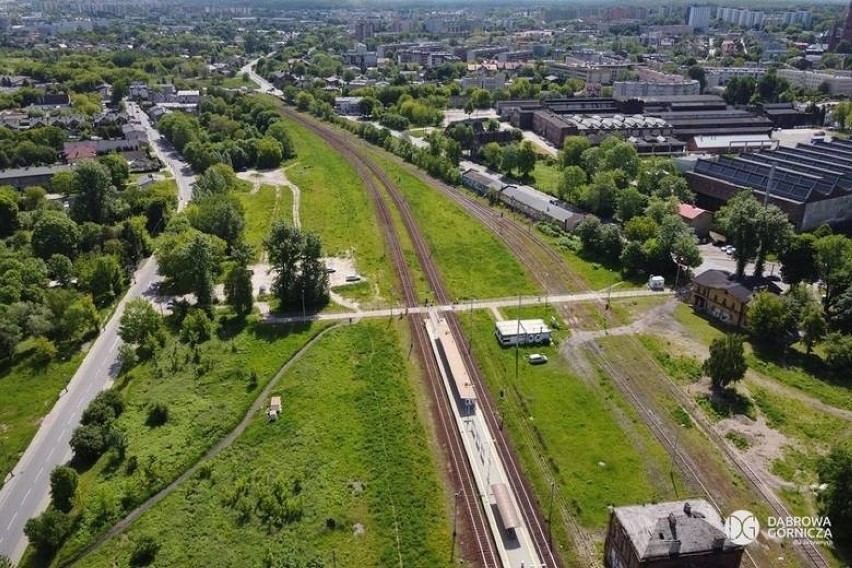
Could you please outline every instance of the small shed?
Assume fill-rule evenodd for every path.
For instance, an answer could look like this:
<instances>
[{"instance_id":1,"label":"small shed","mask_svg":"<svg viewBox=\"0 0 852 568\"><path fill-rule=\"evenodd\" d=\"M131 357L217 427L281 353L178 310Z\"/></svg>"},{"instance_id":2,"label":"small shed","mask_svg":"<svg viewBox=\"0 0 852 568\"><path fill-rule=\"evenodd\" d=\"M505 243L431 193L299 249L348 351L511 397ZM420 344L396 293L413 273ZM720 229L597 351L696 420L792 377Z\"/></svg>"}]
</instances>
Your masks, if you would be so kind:
<instances>
[{"instance_id":1,"label":"small shed","mask_svg":"<svg viewBox=\"0 0 852 568\"><path fill-rule=\"evenodd\" d=\"M551 341L551 330L542 319L530 319L528 320L509 320L496 322L495 327L495 335L502 346L541 344L549 344Z\"/></svg>"},{"instance_id":2,"label":"small shed","mask_svg":"<svg viewBox=\"0 0 852 568\"><path fill-rule=\"evenodd\" d=\"M678 207L678 213L682 220L693 229L697 237L701 239L708 238L713 219L713 213L686 203L681 203Z\"/></svg>"}]
</instances>

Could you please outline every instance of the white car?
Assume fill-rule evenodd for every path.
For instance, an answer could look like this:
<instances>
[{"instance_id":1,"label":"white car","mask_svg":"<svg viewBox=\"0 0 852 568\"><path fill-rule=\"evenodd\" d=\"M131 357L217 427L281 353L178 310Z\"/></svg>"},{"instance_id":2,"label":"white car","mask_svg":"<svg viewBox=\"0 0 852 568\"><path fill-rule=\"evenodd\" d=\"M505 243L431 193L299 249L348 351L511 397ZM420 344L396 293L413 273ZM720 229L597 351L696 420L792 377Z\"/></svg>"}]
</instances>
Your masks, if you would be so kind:
<instances>
[{"instance_id":1,"label":"white car","mask_svg":"<svg viewBox=\"0 0 852 568\"><path fill-rule=\"evenodd\" d=\"M543 354L531 354L528 358L529 363L533 365L543 364L548 362L547 356Z\"/></svg>"}]
</instances>

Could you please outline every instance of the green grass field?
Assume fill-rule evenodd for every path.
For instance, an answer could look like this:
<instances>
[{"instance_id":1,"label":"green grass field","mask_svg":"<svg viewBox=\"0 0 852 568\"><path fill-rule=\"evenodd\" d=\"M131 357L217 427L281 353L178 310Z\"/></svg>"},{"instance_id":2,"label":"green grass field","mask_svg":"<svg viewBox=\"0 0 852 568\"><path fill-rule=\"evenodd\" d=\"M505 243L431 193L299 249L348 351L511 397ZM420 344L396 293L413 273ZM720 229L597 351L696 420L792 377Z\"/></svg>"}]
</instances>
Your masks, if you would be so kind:
<instances>
[{"instance_id":1,"label":"green grass field","mask_svg":"<svg viewBox=\"0 0 852 568\"><path fill-rule=\"evenodd\" d=\"M542 503L547 503L550 488L533 456L538 449L531 447L529 440L535 439L544 452L543 458L556 478L559 490L570 504L571 512L589 530L601 535L608 520L607 505L633 503L658 500L673 496L665 453L641 424L634 411L606 381L592 385L574 375L553 346L524 347L520 349L519 372L515 379L515 349L502 349L493 337L494 321L489 313L479 311L473 313L473 325L465 316L462 321L473 340L473 352L486 377L489 388L497 399L501 415ZM548 355L549 363L537 366L529 365L523 357L533 352ZM562 533L562 544L567 546L567 537Z\"/></svg>"},{"instance_id":2,"label":"green grass field","mask_svg":"<svg viewBox=\"0 0 852 568\"><path fill-rule=\"evenodd\" d=\"M42 417L50 410L58 399L60 393L73 376L82 360L82 353L75 353L67 360L55 360L43 367L34 363L30 355L31 341L23 341L17 349L19 359L10 367L4 367L0 372L0 452L0 486L5 477L23 453L40 426Z\"/></svg>"},{"instance_id":3,"label":"green grass field","mask_svg":"<svg viewBox=\"0 0 852 568\"><path fill-rule=\"evenodd\" d=\"M135 542L145 535L152 535L161 546L155 561L156 566L393 566L430 567L450 566L451 523L423 426L418 420L412 373L402 353L398 333L382 321L335 329L313 346L280 381L272 393L282 396L283 411L278 421L270 423L260 414L234 444L202 468L199 474L135 522L125 534L109 542L77 565L86 567L126 566ZM353 535L355 524L363 525L363 535Z\"/></svg>"},{"instance_id":4,"label":"green grass field","mask_svg":"<svg viewBox=\"0 0 852 568\"><path fill-rule=\"evenodd\" d=\"M533 178L531 185L544 192L555 196L558 195L558 188L561 177L561 171L554 165L549 165L543 160L537 160L534 170L531 174Z\"/></svg>"},{"instance_id":5,"label":"green grass field","mask_svg":"<svg viewBox=\"0 0 852 568\"><path fill-rule=\"evenodd\" d=\"M268 233L271 223L276 220L284 220L292 222L292 195L289 189L285 187L278 189L270 185L260 185L258 193L240 192L236 193L237 198L244 207L246 220L244 237L246 243L252 246L259 252Z\"/></svg>"},{"instance_id":6,"label":"green grass field","mask_svg":"<svg viewBox=\"0 0 852 568\"><path fill-rule=\"evenodd\" d=\"M369 150L372 155L397 183L409 205L432 252L450 296L454 298L482 298L511 296L518 294L534 294L539 291L520 264L495 236L455 204L422 181L385 154L376 150Z\"/></svg>"},{"instance_id":7,"label":"green grass field","mask_svg":"<svg viewBox=\"0 0 852 568\"><path fill-rule=\"evenodd\" d=\"M163 487L193 464L203 453L234 428L268 380L306 341L329 325L325 322L299 326L276 326L251 322L243 329L233 327L224 329L226 339L214 339L200 346L198 364L190 347L171 340L151 361L138 367L117 382L116 387L124 396L128 407L116 423L127 432L128 445L125 460L119 460L110 452L81 475L80 502L85 504L75 531L60 554L68 553L85 544L129 510ZM168 404L169 418L166 424L156 427L146 425L150 404L163 403Z\"/></svg>"},{"instance_id":8,"label":"green grass field","mask_svg":"<svg viewBox=\"0 0 852 568\"><path fill-rule=\"evenodd\" d=\"M381 232L372 204L361 181L353 167L338 153L317 136L298 124L288 120L287 125L296 148L297 156L295 164L287 170L287 177L301 189L301 203L300 214L303 230L317 232L322 238L324 254L331 256L353 255L357 271L377 283L382 297L387 300L396 299L395 276L389 258L386 254Z\"/></svg>"}]
</instances>

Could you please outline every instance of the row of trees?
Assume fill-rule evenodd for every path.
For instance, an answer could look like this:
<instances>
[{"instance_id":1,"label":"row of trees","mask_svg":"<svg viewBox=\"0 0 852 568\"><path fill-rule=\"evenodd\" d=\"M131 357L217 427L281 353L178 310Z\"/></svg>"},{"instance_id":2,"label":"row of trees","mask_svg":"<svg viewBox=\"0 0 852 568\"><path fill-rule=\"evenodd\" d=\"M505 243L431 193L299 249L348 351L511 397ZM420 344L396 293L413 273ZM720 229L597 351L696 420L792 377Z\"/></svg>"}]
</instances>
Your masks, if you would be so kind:
<instances>
[{"instance_id":1,"label":"row of trees","mask_svg":"<svg viewBox=\"0 0 852 568\"><path fill-rule=\"evenodd\" d=\"M200 116L196 118L184 113L169 113L158 120L157 127L184 157L195 171L201 173L213 164L227 164L237 171L252 167L263 168L275 168L284 160L295 156L295 149L286 127L271 104L257 97L241 95L232 95L213 90L200 103Z\"/></svg>"},{"instance_id":2,"label":"row of trees","mask_svg":"<svg viewBox=\"0 0 852 568\"><path fill-rule=\"evenodd\" d=\"M0 169L53 164L57 161L68 135L60 128L53 126L42 126L25 130L15 130L0 126Z\"/></svg>"}]
</instances>

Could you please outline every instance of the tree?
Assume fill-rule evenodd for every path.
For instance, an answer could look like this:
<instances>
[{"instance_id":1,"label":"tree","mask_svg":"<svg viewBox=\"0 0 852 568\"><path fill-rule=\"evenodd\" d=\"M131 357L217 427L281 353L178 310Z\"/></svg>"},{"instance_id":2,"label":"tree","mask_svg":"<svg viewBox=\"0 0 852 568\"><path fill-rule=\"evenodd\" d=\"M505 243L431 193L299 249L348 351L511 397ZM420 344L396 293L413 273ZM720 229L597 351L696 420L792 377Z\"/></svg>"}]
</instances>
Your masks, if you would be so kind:
<instances>
[{"instance_id":1,"label":"tree","mask_svg":"<svg viewBox=\"0 0 852 568\"><path fill-rule=\"evenodd\" d=\"M569 165L564 167L560 177L558 189L558 195L562 200L573 203L577 202L587 181L587 177L585 172L581 167L574 165Z\"/></svg>"},{"instance_id":2,"label":"tree","mask_svg":"<svg viewBox=\"0 0 852 568\"><path fill-rule=\"evenodd\" d=\"M691 65L687 70L687 76L692 79L698 81L700 85L700 92L703 92L707 85L706 72L704 68L698 65Z\"/></svg>"},{"instance_id":3,"label":"tree","mask_svg":"<svg viewBox=\"0 0 852 568\"><path fill-rule=\"evenodd\" d=\"M580 200L582 206L591 212L602 217L609 217L614 213L616 204L616 196L618 192L614 172L610 171L601 171L594 176L591 183L586 186Z\"/></svg>"},{"instance_id":4,"label":"tree","mask_svg":"<svg viewBox=\"0 0 852 568\"><path fill-rule=\"evenodd\" d=\"M840 445L833 448L828 455L818 461L817 470L820 483L826 485L825 490L821 491L818 497L818 501L822 514L831 518L833 538L836 542L849 543L852 539L852 450L846 445Z\"/></svg>"},{"instance_id":5,"label":"tree","mask_svg":"<svg viewBox=\"0 0 852 568\"><path fill-rule=\"evenodd\" d=\"M825 357L826 364L834 371L843 377L852 366L852 335L841 334L837 332L833 332L827 336L824 343Z\"/></svg>"},{"instance_id":6,"label":"tree","mask_svg":"<svg viewBox=\"0 0 852 568\"><path fill-rule=\"evenodd\" d=\"M321 254L321 244L318 236L311 234L305 235L291 225L277 220L272 226L264 245L268 253L271 270L276 275L273 284L273 289L282 306L293 308L303 305L312 307L323 305L328 302L328 276L324 266L320 260Z\"/></svg>"},{"instance_id":7,"label":"tree","mask_svg":"<svg viewBox=\"0 0 852 568\"><path fill-rule=\"evenodd\" d=\"M162 325L162 318L146 298L137 298L128 302L120 319L119 335L124 342L132 344L142 344L154 336Z\"/></svg>"},{"instance_id":8,"label":"tree","mask_svg":"<svg viewBox=\"0 0 852 568\"><path fill-rule=\"evenodd\" d=\"M19 325L10 317L6 314L0 311L0 361L10 359L13 357L16 348L21 339L22 334Z\"/></svg>"},{"instance_id":9,"label":"tree","mask_svg":"<svg viewBox=\"0 0 852 568\"><path fill-rule=\"evenodd\" d=\"M655 236L659 233L659 225L651 218L647 216L641 215L632 218L624 224L624 235L627 240L642 243Z\"/></svg>"},{"instance_id":10,"label":"tree","mask_svg":"<svg viewBox=\"0 0 852 568\"><path fill-rule=\"evenodd\" d=\"M92 298L88 295L84 295L83 297L69 305L62 315L59 326L66 338L71 340L75 339L79 336L84 336L91 332L97 331L100 327L100 316L93 302Z\"/></svg>"},{"instance_id":11,"label":"tree","mask_svg":"<svg viewBox=\"0 0 852 568\"><path fill-rule=\"evenodd\" d=\"M793 236L793 227L786 215L781 209L774 205L770 205L761 210L759 219L757 220L759 240L759 247L757 251L755 261L754 276L758 278L762 277L767 256L772 253L780 253L786 249L788 243Z\"/></svg>"},{"instance_id":12,"label":"tree","mask_svg":"<svg viewBox=\"0 0 852 568\"><path fill-rule=\"evenodd\" d=\"M788 246L780 256L781 266L781 274L784 281L790 284L795 284L801 282L814 282L818 274L816 252L815 245L818 238L812 233L803 233L794 236L790 241Z\"/></svg>"},{"instance_id":13,"label":"tree","mask_svg":"<svg viewBox=\"0 0 852 568\"><path fill-rule=\"evenodd\" d=\"M43 367L50 363L57 355L58 351L54 343L45 337L41 336L34 338L32 344L32 360L37 365Z\"/></svg>"},{"instance_id":14,"label":"tree","mask_svg":"<svg viewBox=\"0 0 852 568\"><path fill-rule=\"evenodd\" d=\"M273 138L269 137L265 137L259 140L257 147L257 167L262 169L278 167L283 159L284 155L281 145Z\"/></svg>"},{"instance_id":15,"label":"tree","mask_svg":"<svg viewBox=\"0 0 852 568\"><path fill-rule=\"evenodd\" d=\"M283 158L288 159L295 156L295 149L285 123L281 120L278 120L270 124L265 133L265 137L270 137L276 140L280 144Z\"/></svg>"},{"instance_id":16,"label":"tree","mask_svg":"<svg viewBox=\"0 0 852 568\"><path fill-rule=\"evenodd\" d=\"M192 290L195 294L198 307L208 312L212 311L213 295L213 278L215 259L215 255L210 242L199 235L195 235L189 242L187 251L190 259L194 261L193 268L190 275L192 284Z\"/></svg>"},{"instance_id":17,"label":"tree","mask_svg":"<svg viewBox=\"0 0 852 568\"><path fill-rule=\"evenodd\" d=\"M75 458L83 463L91 463L98 459L107 449L107 445L104 436L104 429L101 425L95 424L79 425L74 431L70 441L70 445L74 453Z\"/></svg>"},{"instance_id":18,"label":"tree","mask_svg":"<svg viewBox=\"0 0 852 568\"><path fill-rule=\"evenodd\" d=\"M777 295L766 291L762 291L757 293L748 305L748 321L756 340L763 343L772 343L787 344L796 330L796 321L788 302Z\"/></svg>"},{"instance_id":19,"label":"tree","mask_svg":"<svg viewBox=\"0 0 852 568\"><path fill-rule=\"evenodd\" d=\"M574 232L579 238L584 250L591 252L599 249L601 241L601 228L602 224L599 218L593 215L587 215L576 227Z\"/></svg>"},{"instance_id":20,"label":"tree","mask_svg":"<svg viewBox=\"0 0 852 568\"><path fill-rule=\"evenodd\" d=\"M49 556L55 553L59 548L70 530L71 520L63 513L53 508L49 508L39 516L30 519L25 523L24 533L37 551L42 555Z\"/></svg>"},{"instance_id":21,"label":"tree","mask_svg":"<svg viewBox=\"0 0 852 568\"><path fill-rule=\"evenodd\" d=\"M311 94L304 91L300 91L295 98L295 105L298 110L303 112L308 111L310 107L314 104L314 98Z\"/></svg>"},{"instance_id":22,"label":"tree","mask_svg":"<svg viewBox=\"0 0 852 568\"><path fill-rule=\"evenodd\" d=\"M252 271L248 269L245 265L240 264L232 268L228 273L225 280L225 289L226 301L234 310L238 316L244 316L250 313L253 307L253 300Z\"/></svg>"},{"instance_id":23,"label":"tree","mask_svg":"<svg viewBox=\"0 0 852 568\"><path fill-rule=\"evenodd\" d=\"M836 307L837 302L852 282L852 240L842 235L829 235L819 238L814 244L816 259L817 275L822 282L824 291L823 306L827 314Z\"/></svg>"},{"instance_id":24,"label":"tree","mask_svg":"<svg viewBox=\"0 0 852 568\"><path fill-rule=\"evenodd\" d=\"M536 153L530 141L525 141L519 146L518 150L515 165L519 172L521 178L526 178L535 167L536 161Z\"/></svg>"},{"instance_id":25,"label":"tree","mask_svg":"<svg viewBox=\"0 0 852 568\"><path fill-rule=\"evenodd\" d=\"M48 272L49 276L58 282L63 286L68 286L73 278L74 274L74 267L72 262L67 256L60 254L53 254L48 258L47 263Z\"/></svg>"},{"instance_id":26,"label":"tree","mask_svg":"<svg viewBox=\"0 0 852 568\"><path fill-rule=\"evenodd\" d=\"M613 136L603 140L599 148L599 162L596 171L609 171L619 169L623 171L629 178L634 178L638 175L639 164L638 153L634 146L630 143Z\"/></svg>"},{"instance_id":27,"label":"tree","mask_svg":"<svg viewBox=\"0 0 852 568\"><path fill-rule=\"evenodd\" d=\"M116 153L111 153L100 157L96 160L106 167L109 173L112 186L120 190L125 188L130 174L128 161Z\"/></svg>"},{"instance_id":28,"label":"tree","mask_svg":"<svg viewBox=\"0 0 852 568\"><path fill-rule=\"evenodd\" d=\"M503 148L502 159L500 166L500 169L510 175L511 175L513 170L518 166L518 159L519 149L517 144L509 144Z\"/></svg>"},{"instance_id":29,"label":"tree","mask_svg":"<svg viewBox=\"0 0 852 568\"><path fill-rule=\"evenodd\" d=\"M635 217L641 215L647 205L647 197L640 192L636 188L628 187L617 194L616 201L616 214L621 221L626 223Z\"/></svg>"},{"instance_id":30,"label":"tree","mask_svg":"<svg viewBox=\"0 0 852 568\"><path fill-rule=\"evenodd\" d=\"M815 303L809 303L804 309L801 317L800 326L802 333L802 340L806 347L807 354L810 354L814 345L823 339L828 331L826 321L821 309Z\"/></svg>"},{"instance_id":31,"label":"tree","mask_svg":"<svg viewBox=\"0 0 852 568\"><path fill-rule=\"evenodd\" d=\"M583 153L591 147L591 144L586 136L567 136L563 142L563 148L560 156L560 160L562 167L575 166L581 167L584 165L583 160Z\"/></svg>"},{"instance_id":32,"label":"tree","mask_svg":"<svg viewBox=\"0 0 852 568\"><path fill-rule=\"evenodd\" d=\"M50 477L50 486L51 500L54 507L61 511L66 512L70 511L73 506L73 502L75 497L79 479L77 471L70 467L66 466L57 466L52 471Z\"/></svg>"},{"instance_id":33,"label":"tree","mask_svg":"<svg viewBox=\"0 0 852 568\"><path fill-rule=\"evenodd\" d=\"M743 279L746 264L756 258L760 245L760 231L759 222L761 215L761 206L748 190L739 193L729 200L727 204L721 207L716 218L721 230L726 236L729 243L735 247L733 256L736 261L736 279Z\"/></svg>"},{"instance_id":34,"label":"tree","mask_svg":"<svg viewBox=\"0 0 852 568\"><path fill-rule=\"evenodd\" d=\"M76 223L62 212L54 211L45 211L34 225L31 240L34 254L40 258L47 259L56 253L71 258L75 258L80 239L80 230Z\"/></svg>"},{"instance_id":35,"label":"tree","mask_svg":"<svg viewBox=\"0 0 852 568\"><path fill-rule=\"evenodd\" d=\"M245 213L242 205L234 196L221 194L212 194L199 197L189 209L187 215L192 226L205 233L214 235L225 241L230 249L241 239L245 224Z\"/></svg>"},{"instance_id":36,"label":"tree","mask_svg":"<svg viewBox=\"0 0 852 568\"><path fill-rule=\"evenodd\" d=\"M18 204L12 196L5 194L0 194L0 239L13 234L18 227Z\"/></svg>"},{"instance_id":37,"label":"tree","mask_svg":"<svg viewBox=\"0 0 852 568\"><path fill-rule=\"evenodd\" d=\"M710 376L713 388L725 389L732 383L743 378L747 369L747 365L745 360L742 336L734 334L726 334L725 336L714 339L710 345L710 355L703 365L704 373Z\"/></svg>"},{"instance_id":38,"label":"tree","mask_svg":"<svg viewBox=\"0 0 852 568\"><path fill-rule=\"evenodd\" d=\"M183 321L181 327L181 338L192 345L196 345L209 340L212 335L213 329L213 323L204 311L197 309L191 309Z\"/></svg>"},{"instance_id":39,"label":"tree","mask_svg":"<svg viewBox=\"0 0 852 568\"><path fill-rule=\"evenodd\" d=\"M72 184L72 192L77 196L71 210L72 217L78 222L91 221L102 224L110 220L115 200L115 188L112 184L112 176L110 170L100 162L93 160L89 160L78 165L74 171L74 180Z\"/></svg>"},{"instance_id":40,"label":"tree","mask_svg":"<svg viewBox=\"0 0 852 568\"><path fill-rule=\"evenodd\" d=\"M482 150L483 158L488 166L492 169L499 171L501 167L503 159L503 148L495 142L492 142L485 145Z\"/></svg>"},{"instance_id":41,"label":"tree","mask_svg":"<svg viewBox=\"0 0 852 568\"><path fill-rule=\"evenodd\" d=\"M95 303L102 307L110 303L122 290L124 283L124 277L122 269L117 258L111 254L90 259L80 265L80 285L85 289L89 290Z\"/></svg>"}]
</instances>

